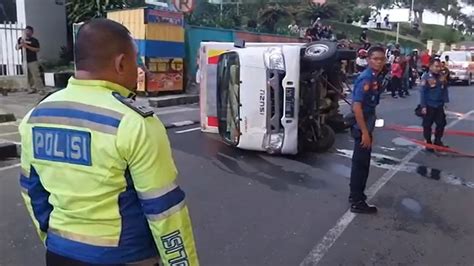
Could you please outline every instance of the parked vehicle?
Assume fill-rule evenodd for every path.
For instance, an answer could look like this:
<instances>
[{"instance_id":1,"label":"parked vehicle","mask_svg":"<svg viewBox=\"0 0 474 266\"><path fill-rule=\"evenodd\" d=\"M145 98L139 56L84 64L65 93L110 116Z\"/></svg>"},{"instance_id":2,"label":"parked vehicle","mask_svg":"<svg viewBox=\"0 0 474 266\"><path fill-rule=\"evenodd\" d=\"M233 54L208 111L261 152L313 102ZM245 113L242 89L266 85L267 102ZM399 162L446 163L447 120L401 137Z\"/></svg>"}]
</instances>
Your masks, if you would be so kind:
<instances>
[{"instance_id":1,"label":"parked vehicle","mask_svg":"<svg viewBox=\"0 0 474 266\"><path fill-rule=\"evenodd\" d=\"M444 61L447 55L449 57L449 62L447 62L450 73L450 77L452 82L462 82L466 85L471 86L474 76L474 56L473 52L469 51L446 51L448 52L443 52L441 56L441 60Z\"/></svg>"}]
</instances>

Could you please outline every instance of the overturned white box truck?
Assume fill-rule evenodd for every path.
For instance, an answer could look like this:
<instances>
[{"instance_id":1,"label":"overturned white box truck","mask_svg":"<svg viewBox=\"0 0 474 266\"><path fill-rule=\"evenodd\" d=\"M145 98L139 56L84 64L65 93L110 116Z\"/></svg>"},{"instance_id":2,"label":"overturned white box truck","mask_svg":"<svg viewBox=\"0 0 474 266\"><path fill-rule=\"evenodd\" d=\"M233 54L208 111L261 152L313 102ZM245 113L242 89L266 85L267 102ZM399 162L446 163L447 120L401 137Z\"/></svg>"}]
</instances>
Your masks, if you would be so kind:
<instances>
[{"instance_id":1,"label":"overturned white box truck","mask_svg":"<svg viewBox=\"0 0 474 266\"><path fill-rule=\"evenodd\" d=\"M219 133L225 143L242 149L264 151L273 154L296 154L302 151L326 151L335 143L335 132L345 128L343 117L339 112L339 101L342 96L344 75L341 69L341 60L354 60L356 55L354 50L339 49L336 42L321 41L307 44L291 43L202 43L200 50L201 125L203 132Z\"/></svg>"}]
</instances>

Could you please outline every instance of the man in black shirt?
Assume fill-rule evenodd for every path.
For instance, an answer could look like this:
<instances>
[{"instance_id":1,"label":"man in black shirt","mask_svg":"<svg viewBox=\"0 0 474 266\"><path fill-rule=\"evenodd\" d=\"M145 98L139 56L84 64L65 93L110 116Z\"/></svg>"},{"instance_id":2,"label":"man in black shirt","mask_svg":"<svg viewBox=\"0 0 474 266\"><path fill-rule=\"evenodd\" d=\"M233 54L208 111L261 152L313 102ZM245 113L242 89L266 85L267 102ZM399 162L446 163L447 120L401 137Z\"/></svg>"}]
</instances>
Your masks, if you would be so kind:
<instances>
[{"instance_id":1,"label":"man in black shirt","mask_svg":"<svg viewBox=\"0 0 474 266\"><path fill-rule=\"evenodd\" d=\"M41 77L37 55L40 49L40 45L38 40L33 37L34 29L30 26L25 27L25 35L24 33L25 38L21 37L18 40L17 47L16 45L17 50L25 49L26 55L27 64L28 72L28 79L31 89L30 93L34 93L38 91L42 94L44 94L44 86Z\"/></svg>"},{"instance_id":2,"label":"man in black shirt","mask_svg":"<svg viewBox=\"0 0 474 266\"><path fill-rule=\"evenodd\" d=\"M367 35L367 29L364 28L360 36L360 37L359 41L360 40L362 44L364 49L367 50L369 49L371 45L370 45Z\"/></svg>"}]
</instances>

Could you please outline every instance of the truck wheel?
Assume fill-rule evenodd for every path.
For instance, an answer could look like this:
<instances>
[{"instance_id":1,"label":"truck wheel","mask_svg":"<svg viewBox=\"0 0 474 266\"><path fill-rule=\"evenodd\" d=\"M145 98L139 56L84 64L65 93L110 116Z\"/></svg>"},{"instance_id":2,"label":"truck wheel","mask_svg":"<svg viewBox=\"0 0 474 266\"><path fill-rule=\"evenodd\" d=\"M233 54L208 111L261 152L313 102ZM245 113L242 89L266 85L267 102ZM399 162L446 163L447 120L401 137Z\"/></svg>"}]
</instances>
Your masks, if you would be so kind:
<instances>
[{"instance_id":1,"label":"truck wheel","mask_svg":"<svg viewBox=\"0 0 474 266\"><path fill-rule=\"evenodd\" d=\"M314 152L325 152L328 150L334 145L335 141L335 133L333 129L330 126L326 125L322 125L321 128L321 138L318 139L317 142L311 142L311 151Z\"/></svg>"},{"instance_id":2,"label":"truck wheel","mask_svg":"<svg viewBox=\"0 0 474 266\"><path fill-rule=\"evenodd\" d=\"M333 63L337 57L337 44L333 42L327 41L318 41L309 44L303 48L304 52L302 59L309 63L320 65L325 65Z\"/></svg>"}]
</instances>

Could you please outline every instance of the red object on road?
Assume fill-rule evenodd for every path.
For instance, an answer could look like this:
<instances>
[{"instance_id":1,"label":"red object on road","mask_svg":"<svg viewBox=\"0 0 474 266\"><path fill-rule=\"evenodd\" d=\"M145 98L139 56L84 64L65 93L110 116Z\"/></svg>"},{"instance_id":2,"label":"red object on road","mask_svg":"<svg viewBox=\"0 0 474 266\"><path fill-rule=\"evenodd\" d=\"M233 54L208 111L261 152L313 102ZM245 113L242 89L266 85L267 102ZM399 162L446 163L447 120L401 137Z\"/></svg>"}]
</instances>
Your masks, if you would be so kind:
<instances>
[{"instance_id":1,"label":"red object on road","mask_svg":"<svg viewBox=\"0 0 474 266\"><path fill-rule=\"evenodd\" d=\"M384 128L391 130L406 132L420 133L424 131L423 130L422 128L414 128L397 125L389 125ZM444 134L447 135L461 136L468 137L474 137L474 132L470 131L452 130L445 130Z\"/></svg>"},{"instance_id":2,"label":"red object on road","mask_svg":"<svg viewBox=\"0 0 474 266\"><path fill-rule=\"evenodd\" d=\"M434 150L440 152L446 152L455 154L461 156L465 157L469 157L474 158L474 154L466 153L453 149L449 147L445 147L426 143L426 142L415 139L408 138L404 137L408 140L414 143Z\"/></svg>"}]
</instances>

